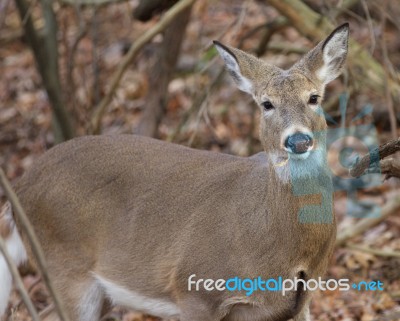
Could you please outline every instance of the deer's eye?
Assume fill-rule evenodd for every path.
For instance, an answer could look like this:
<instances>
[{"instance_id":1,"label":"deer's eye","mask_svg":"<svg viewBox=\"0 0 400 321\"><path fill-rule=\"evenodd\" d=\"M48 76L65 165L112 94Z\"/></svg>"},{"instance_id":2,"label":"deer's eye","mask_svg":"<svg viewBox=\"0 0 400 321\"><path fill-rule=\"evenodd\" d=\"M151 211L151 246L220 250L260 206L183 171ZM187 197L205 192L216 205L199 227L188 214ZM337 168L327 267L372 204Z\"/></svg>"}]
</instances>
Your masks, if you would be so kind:
<instances>
[{"instance_id":1,"label":"deer's eye","mask_svg":"<svg viewBox=\"0 0 400 321\"><path fill-rule=\"evenodd\" d=\"M314 105L318 104L318 100L319 96L317 95L311 95L308 102L309 104Z\"/></svg>"},{"instance_id":2,"label":"deer's eye","mask_svg":"<svg viewBox=\"0 0 400 321\"><path fill-rule=\"evenodd\" d=\"M262 105L264 109L264 110L268 111L274 109L274 107L270 101L266 101L262 103Z\"/></svg>"}]
</instances>

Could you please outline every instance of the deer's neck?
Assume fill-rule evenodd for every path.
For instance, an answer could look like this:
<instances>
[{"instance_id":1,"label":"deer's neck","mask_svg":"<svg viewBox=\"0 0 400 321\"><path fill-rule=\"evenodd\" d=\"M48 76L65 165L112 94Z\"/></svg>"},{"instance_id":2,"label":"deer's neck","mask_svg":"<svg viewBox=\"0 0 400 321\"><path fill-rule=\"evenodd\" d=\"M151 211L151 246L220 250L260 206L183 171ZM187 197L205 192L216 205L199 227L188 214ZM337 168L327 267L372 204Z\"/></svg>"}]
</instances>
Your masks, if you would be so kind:
<instances>
[{"instance_id":1,"label":"deer's neck","mask_svg":"<svg viewBox=\"0 0 400 321\"><path fill-rule=\"evenodd\" d=\"M276 154L267 151L269 162L268 170L271 184L268 189L267 196L267 201L275 207L279 211L287 205L282 203L290 204L290 207L298 212L298 216L299 222L303 222L328 223L332 222L333 186L330 171L327 162L325 148L320 148L311 152L306 159L293 159L285 157L280 157ZM284 195L284 199L278 197L281 204L277 203L277 195ZM294 211L285 211L288 213Z\"/></svg>"}]
</instances>

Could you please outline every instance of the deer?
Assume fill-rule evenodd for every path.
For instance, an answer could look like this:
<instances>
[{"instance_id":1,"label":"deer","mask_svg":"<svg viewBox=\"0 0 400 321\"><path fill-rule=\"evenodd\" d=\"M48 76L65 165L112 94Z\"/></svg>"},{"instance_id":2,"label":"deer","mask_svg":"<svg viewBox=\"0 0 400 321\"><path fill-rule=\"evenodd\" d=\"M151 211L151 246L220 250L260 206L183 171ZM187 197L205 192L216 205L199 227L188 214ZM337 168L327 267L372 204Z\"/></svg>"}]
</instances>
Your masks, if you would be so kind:
<instances>
[{"instance_id":1,"label":"deer","mask_svg":"<svg viewBox=\"0 0 400 321\"><path fill-rule=\"evenodd\" d=\"M150 138L131 135L87 136L76 138L51 148L15 182L14 187L43 248L51 278L71 320L86 321L98 320L109 307L118 305L163 318L184 321L257 321L310 320L310 304L312 293L300 285L284 295L275 291L255 291L250 295L237 291L211 291L205 287L187 287L195 280L264 277L307 280L320 277L326 272L334 247L336 232L336 223L332 207L332 182L326 159L326 120L319 110L326 85L340 75L344 66L348 49L349 25L345 22L289 68L284 70L250 54L214 41L215 46L234 82L240 90L250 94L261 110L259 132L264 151L248 157L194 149ZM21 265L28 261L34 264L32 249L25 235L19 231L19 221L10 204L6 203L0 212L0 232L15 263ZM4 259L0 256L0 316L6 310L13 281Z\"/></svg>"}]
</instances>

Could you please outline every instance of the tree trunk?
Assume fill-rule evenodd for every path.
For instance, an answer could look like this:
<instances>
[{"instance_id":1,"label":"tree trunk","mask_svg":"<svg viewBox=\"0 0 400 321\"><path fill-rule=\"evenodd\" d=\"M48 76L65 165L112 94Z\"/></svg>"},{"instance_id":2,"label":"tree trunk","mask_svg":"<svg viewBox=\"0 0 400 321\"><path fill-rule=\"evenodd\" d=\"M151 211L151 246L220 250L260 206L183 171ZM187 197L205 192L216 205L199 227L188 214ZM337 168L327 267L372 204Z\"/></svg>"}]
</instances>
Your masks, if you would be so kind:
<instances>
[{"instance_id":1,"label":"tree trunk","mask_svg":"<svg viewBox=\"0 0 400 321\"><path fill-rule=\"evenodd\" d=\"M53 121L55 141L57 143L73 138L74 132L71 120L64 104L61 85L59 77L57 38L57 24L52 5L52 1L46 0L41 1L45 25L43 34L41 34L35 29L28 3L24 0L16 0L17 7L22 21L26 21L23 26L30 46L32 50L45 88L47 92L48 98L53 111Z\"/></svg>"},{"instance_id":2,"label":"tree trunk","mask_svg":"<svg viewBox=\"0 0 400 321\"><path fill-rule=\"evenodd\" d=\"M155 61L151 68L149 78L149 91L146 100L146 104L141 121L136 131L137 134L153 137L158 137L158 127L165 112L168 99L168 86L175 69L184 35L190 16L191 6L189 8L180 13L164 33L163 40L156 55Z\"/></svg>"}]
</instances>

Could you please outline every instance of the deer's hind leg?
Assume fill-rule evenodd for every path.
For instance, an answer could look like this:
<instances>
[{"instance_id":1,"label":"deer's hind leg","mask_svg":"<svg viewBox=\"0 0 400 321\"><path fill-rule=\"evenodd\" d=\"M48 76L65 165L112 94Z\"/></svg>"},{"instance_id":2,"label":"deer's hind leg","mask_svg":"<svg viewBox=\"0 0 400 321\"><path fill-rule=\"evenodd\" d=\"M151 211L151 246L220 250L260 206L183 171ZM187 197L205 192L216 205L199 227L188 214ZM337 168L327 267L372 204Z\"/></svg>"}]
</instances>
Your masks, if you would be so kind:
<instances>
[{"instance_id":1,"label":"deer's hind leg","mask_svg":"<svg viewBox=\"0 0 400 321\"><path fill-rule=\"evenodd\" d=\"M102 288L94 278L80 279L75 279L71 276L70 278L65 278L65 283L55 279L55 284L58 289L63 288L62 297L60 298L70 319L76 321L98 321L104 313L104 307L108 305L105 299L105 294ZM58 321L59 319L54 307L52 308L54 309L45 316L44 321Z\"/></svg>"}]
</instances>

